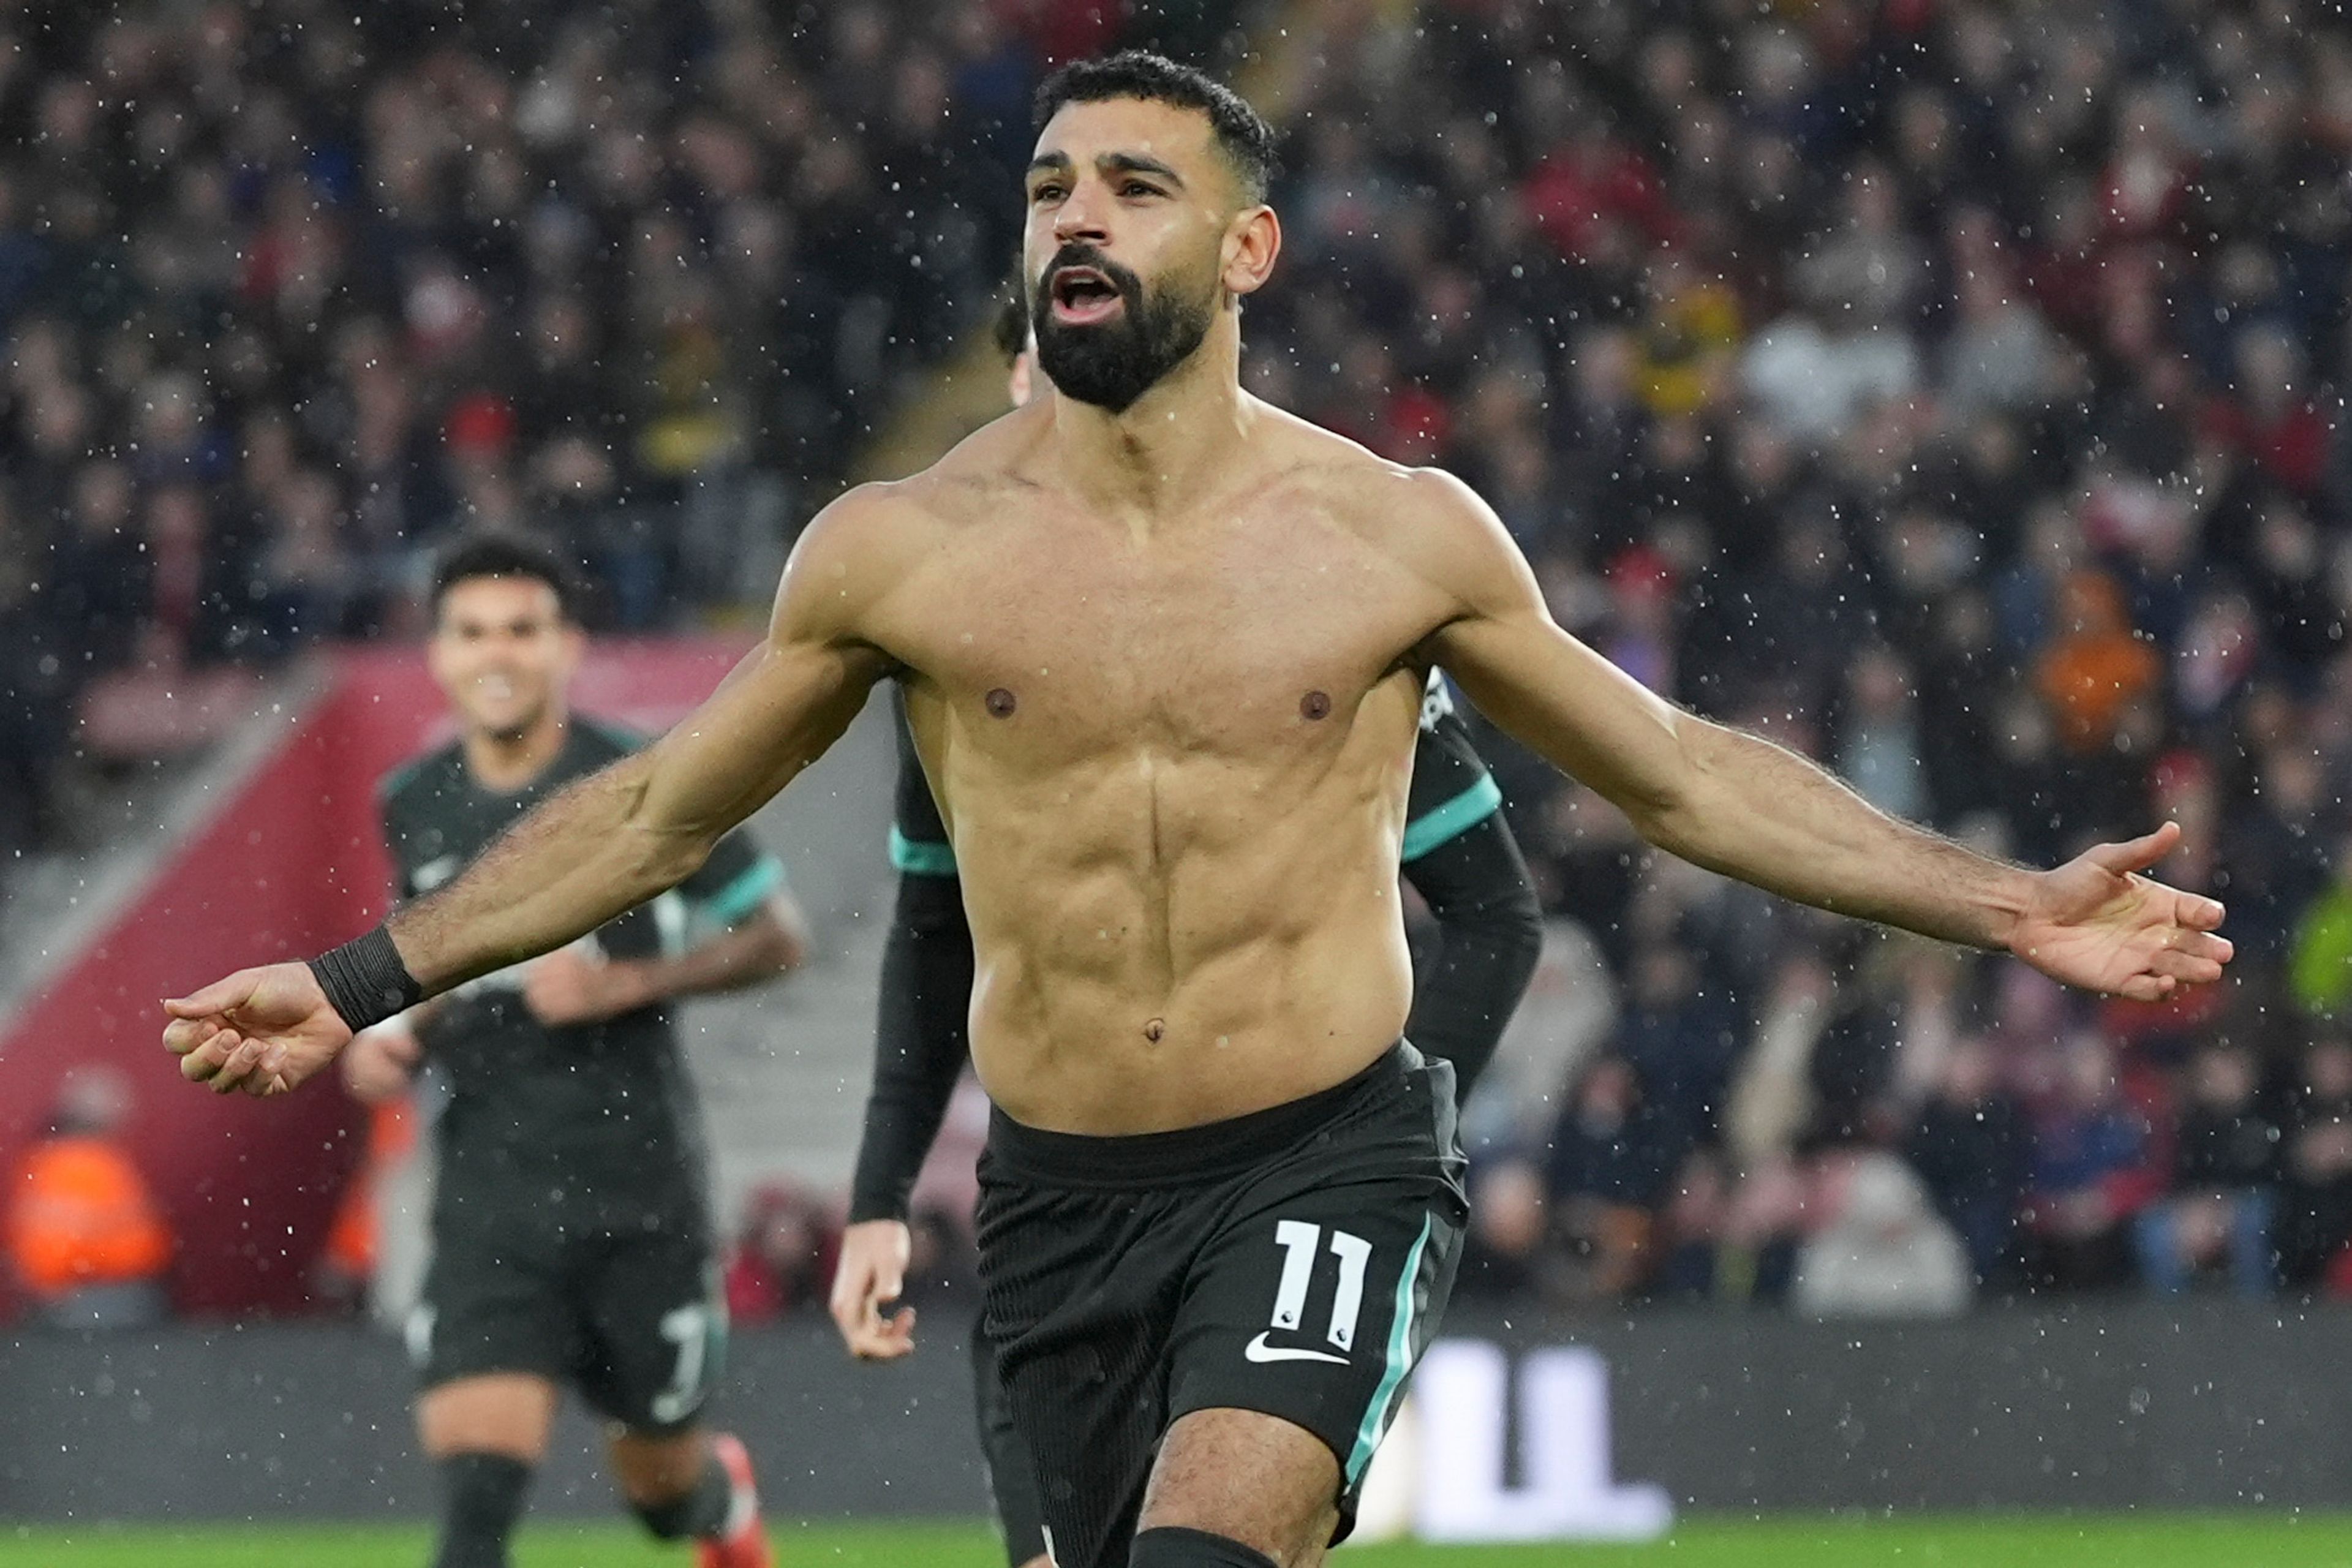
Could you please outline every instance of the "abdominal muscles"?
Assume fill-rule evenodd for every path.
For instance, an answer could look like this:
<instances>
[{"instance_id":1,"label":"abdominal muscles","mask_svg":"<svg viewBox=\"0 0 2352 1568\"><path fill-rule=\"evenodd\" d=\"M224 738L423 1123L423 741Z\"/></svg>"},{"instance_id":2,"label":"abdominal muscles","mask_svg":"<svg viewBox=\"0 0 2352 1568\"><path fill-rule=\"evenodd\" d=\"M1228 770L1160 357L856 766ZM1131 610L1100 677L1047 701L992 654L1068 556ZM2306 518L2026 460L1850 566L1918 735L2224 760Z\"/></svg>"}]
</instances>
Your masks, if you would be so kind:
<instances>
[{"instance_id":1,"label":"abdominal muscles","mask_svg":"<svg viewBox=\"0 0 2352 1568\"><path fill-rule=\"evenodd\" d=\"M976 1067L992 1099L1015 1120L1048 1129L1109 1135L1195 1125L1293 1100L1349 1078L1398 1037L1411 1001L1411 972L1398 906L1396 873L1402 779L1378 766L1254 766L1230 757L1171 754L1141 745L1054 768L1046 779L972 781L955 833L978 962L971 1031Z\"/></svg>"}]
</instances>

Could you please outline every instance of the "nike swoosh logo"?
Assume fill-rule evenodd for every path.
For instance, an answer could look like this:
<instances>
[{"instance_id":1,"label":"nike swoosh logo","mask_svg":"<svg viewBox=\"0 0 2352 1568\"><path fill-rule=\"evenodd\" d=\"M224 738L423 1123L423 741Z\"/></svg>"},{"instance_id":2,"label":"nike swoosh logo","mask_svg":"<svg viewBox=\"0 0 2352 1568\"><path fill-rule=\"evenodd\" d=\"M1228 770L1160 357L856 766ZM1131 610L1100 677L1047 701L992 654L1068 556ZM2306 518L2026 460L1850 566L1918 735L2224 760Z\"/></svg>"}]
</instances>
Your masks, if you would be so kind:
<instances>
[{"instance_id":1,"label":"nike swoosh logo","mask_svg":"<svg viewBox=\"0 0 2352 1568\"><path fill-rule=\"evenodd\" d=\"M1267 1332L1262 1331L1244 1346L1244 1358L1253 1363L1267 1363L1299 1360L1318 1361L1345 1365L1349 1363L1349 1357L1313 1350L1273 1347L1267 1344Z\"/></svg>"}]
</instances>

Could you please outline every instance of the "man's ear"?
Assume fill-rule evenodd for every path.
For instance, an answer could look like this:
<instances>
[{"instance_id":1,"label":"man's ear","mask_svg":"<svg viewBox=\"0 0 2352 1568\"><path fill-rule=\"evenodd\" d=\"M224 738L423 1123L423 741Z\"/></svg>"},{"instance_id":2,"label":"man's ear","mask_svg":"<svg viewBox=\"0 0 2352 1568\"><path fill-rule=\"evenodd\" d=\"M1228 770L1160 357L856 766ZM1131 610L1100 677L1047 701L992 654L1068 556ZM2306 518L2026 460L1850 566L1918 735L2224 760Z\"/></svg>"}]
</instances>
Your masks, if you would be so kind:
<instances>
[{"instance_id":1,"label":"man's ear","mask_svg":"<svg viewBox=\"0 0 2352 1568\"><path fill-rule=\"evenodd\" d=\"M1262 203L1244 209L1231 221L1223 246L1223 263L1221 279L1225 289L1237 297L1255 292L1269 279L1281 249L1282 237L1278 217L1271 207Z\"/></svg>"}]
</instances>

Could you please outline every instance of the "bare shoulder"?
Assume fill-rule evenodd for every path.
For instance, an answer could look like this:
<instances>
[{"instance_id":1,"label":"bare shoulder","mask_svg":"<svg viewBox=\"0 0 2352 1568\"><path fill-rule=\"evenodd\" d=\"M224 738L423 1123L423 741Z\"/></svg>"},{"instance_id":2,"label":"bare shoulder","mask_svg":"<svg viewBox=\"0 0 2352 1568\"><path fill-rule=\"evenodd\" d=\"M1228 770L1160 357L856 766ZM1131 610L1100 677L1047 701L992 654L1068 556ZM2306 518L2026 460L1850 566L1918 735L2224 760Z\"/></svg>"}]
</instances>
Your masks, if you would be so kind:
<instances>
[{"instance_id":1,"label":"bare shoulder","mask_svg":"<svg viewBox=\"0 0 2352 1568\"><path fill-rule=\"evenodd\" d=\"M812 637L829 642L862 639L861 624L922 555L937 522L919 478L906 480L860 484L823 508L803 531L788 558L778 592L772 630L778 637Z\"/></svg>"},{"instance_id":2,"label":"bare shoulder","mask_svg":"<svg viewBox=\"0 0 2352 1568\"><path fill-rule=\"evenodd\" d=\"M908 492L908 481L859 484L824 507L803 531L788 559L783 584L787 595L803 582L820 578L838 583L887 570L896 555L908 545L921 523L921 507Z\"/></svg>"},{"instance_id":3,"label":"bare shoulder","mask_svg":"<svg viewBox=\"0 0 2352 1568\"><path fill-rule=\"evenodd\" d=\"M1439 468L1412 467L1385 458L1352 440L1288 414L1279 414L1271 437L1276 449L1290 459L1289 478L1309 490L1368 545L1413 576L1467 606L1511 591L1528 571L1523 559L1490 507L1465 481Z\"/></svg>"},{"instance_id":4,"label":"bare shoulder","mask_svg":"<svg viewBox=\"0 0 2352 1568\"><path fill-rule=\"evenodd\" d=\"M922 581L924 563L939 559L943 543L996 514L1004 491L1024 483L1018 473L1024 450L1034 439L1009 416L981 428L932 465L905 479L859 484L826 505L804 529L787 563L777 605L780 627L787 615L799 632L859 640L887 602L912 590Z\"/></svg>"}]
</instances>

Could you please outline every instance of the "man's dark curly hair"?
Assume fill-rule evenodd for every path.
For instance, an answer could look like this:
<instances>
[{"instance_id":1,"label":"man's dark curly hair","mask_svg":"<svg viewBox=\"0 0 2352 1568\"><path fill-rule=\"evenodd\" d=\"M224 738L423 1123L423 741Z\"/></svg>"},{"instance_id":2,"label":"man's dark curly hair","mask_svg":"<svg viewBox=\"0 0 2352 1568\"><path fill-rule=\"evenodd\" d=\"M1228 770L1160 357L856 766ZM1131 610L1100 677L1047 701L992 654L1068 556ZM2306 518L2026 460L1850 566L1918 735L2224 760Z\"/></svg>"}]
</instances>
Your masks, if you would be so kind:
<instances>
[{"instance_id":1,"label":"man's dark curly hair","mask_svg":"<svg viewBox=\"0 0 2352 1568\"><path fill-rule=\"evenodd\" d=\"M533 539L511 532L489 531L464 538L450 546L436 563L430 602L437 616L449 591L459 583L479 578L520 578L541 582L554 593L562 617L569 623L577 620L581 593L573 574L553 552Z\"/></svg>"},{"instance_id":2,"label":"man's dark curly hair","mask_svg":"<svg viewBox=\"0 0 2352 1568\"><path fill-rule=\"evenodd\" d=\"M1042 82L1034 100L1034 128L1039 132L1065 105L1133 98L1199 111L1210 119L1218 147L1238 177L1247 202L1263 202L1276 173L1276 133L1261 115L1231 89L1200 70L1150 52L1129 49L1102 58L1072 61Z\"/></svg>"}]
</instances>

